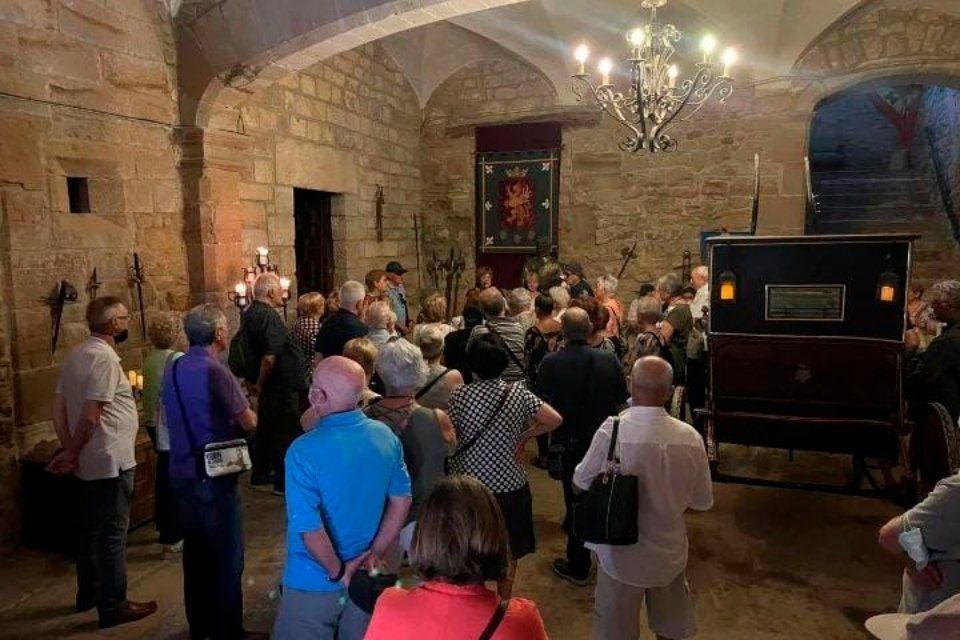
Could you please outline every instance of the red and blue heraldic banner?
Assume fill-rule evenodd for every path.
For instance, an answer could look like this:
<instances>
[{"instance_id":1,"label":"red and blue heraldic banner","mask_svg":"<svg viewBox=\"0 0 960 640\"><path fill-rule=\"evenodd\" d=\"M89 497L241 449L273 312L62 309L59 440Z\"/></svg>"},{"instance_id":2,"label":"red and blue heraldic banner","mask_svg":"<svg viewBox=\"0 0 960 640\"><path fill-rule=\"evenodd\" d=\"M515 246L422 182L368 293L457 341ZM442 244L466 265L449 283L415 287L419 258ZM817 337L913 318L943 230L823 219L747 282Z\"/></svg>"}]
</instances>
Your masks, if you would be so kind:
<instances>
[{"instance_id":1,"label":"red and blue heraldic banner","mask_svg":"<svg viewBox=\"0 0 960 640\"><path fill-rule=\"evenodd\" d=\"M558 225L559 195L560 149L531 151L488 153L477 153L477 214L480 239L479 245L481 253L531 253L536 251L538 243L556 247Z\"/></svg>"}]
</instances>

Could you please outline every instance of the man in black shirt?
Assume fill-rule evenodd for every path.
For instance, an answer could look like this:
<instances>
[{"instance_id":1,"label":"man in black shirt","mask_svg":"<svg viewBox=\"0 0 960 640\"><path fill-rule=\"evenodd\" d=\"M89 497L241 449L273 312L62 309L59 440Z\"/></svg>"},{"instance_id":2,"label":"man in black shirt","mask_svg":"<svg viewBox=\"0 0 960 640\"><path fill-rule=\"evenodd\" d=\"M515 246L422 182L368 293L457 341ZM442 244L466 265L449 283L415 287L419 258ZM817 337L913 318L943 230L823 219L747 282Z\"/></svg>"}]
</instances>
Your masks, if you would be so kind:
<instances>
[{"instance_id":1,"label":"man in black shirt","mask_svg":"<svg viewBox=\"0 0 960 640\"><path fill-rule=\"evenodd\" d=\"M566 558L556 559L553 563L554 572L577 585L585 585L591 565L590 552L583 545L583 541L570 536L571 510L574 495L572 481L574 469L587 453L595 433L606 418L620 411L629 395L623 370L616 356L611 352L590 347L586 342L594 330L587 312L581 308L569 308L561 319L562 331L567 345L563 350L544 356L540 366L537 394L554 407L564 418L563 424L551 434L551 444L562 443L566 450L562 465L562 481L566 511L564 526L568 533Z\"/></svg>"},{"instance_id":2,"label":"man in black shirt","mask_svg":"<svg viewBox=\"0 0 960 640\"><path fill-rule=\"evenodd\" d=\"M369 330L359 317L359 306L366 296L366 290L362 283L355 281L347 281L339 289L340 306L334 314L324 322L316 336L315 347L315 364L324 358L337 355L342 355L344 345L352 339L366 336Z\"/></svg>"},{"instance_id":3,"label":"man in black shirt","mask_svg":"<svg viewBox=\"0 0 960 640\"><path fill-rule=\"evenodd\" d=\"M571 299L578 299L582 297L594 297L594 292L586 280L582 266L579 262L570 262L565 265L564 270L564 278L569 287L569 291Z\"/></svg>"},{"instance_id":4,"label":"man in black shirt","mask_svg":"<svg viewBox=\"0 0 960 640\"><path fill-rule=\"evenodd\" d=\"M927 446L939 448L940 439L935 436L931 439L925 432L927 428L926 411L928 403L940 403L946 410L955 424L960 416L960 281L946 281L935 284L932 289L934 296L931 306L936 319L946 325L940 335L932 341L926 351L920 355L906 381L910 410L915 423L911 443L911 456L914 467L920 469L920 475L932 478L940 474L939 461L943 453L938 450L926 452Z\"/></svg>"},{"instance_id":5,"label":"man in black shirt","mask_svg":"<svg viewBox=\"0 0 960 640\"><path fill-rule=\"evenodd\" d=\"M257 372L251 371L246 380L249 393L257 397L258 431L253 448L251 482L254 486L273 483L274 493L284 494L284 459L288 445L300 434L299 415L299 392L306 387L304 355L287 328L277 310L284 303L279 277L272 273L263 273L254 282L254 301L244 313L241 322L241 331L245 332L253 363L260 364Z\"/></svg>"}]
</instances>

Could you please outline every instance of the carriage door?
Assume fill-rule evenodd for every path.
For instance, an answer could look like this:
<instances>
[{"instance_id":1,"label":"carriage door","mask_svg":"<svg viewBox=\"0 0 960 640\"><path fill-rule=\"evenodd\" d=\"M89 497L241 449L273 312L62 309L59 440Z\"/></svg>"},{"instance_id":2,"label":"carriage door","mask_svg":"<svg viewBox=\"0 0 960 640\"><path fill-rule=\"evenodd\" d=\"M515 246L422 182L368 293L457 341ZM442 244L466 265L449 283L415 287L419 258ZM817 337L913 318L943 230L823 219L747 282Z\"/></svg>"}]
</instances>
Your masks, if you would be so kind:
<instances>
[{"instance_id":1,"label":"carriage door","mask_svg":"<svg viewBox=\"0 0 960 640\"><path fill-rule=\"evenodd\" d=\"M334 194L327 192L295 188L294 193L296 273L297 283L298 294L314 291L321 292L325 297L334 287L334 270L331 214Z\"/></svg>"}]
</instances>

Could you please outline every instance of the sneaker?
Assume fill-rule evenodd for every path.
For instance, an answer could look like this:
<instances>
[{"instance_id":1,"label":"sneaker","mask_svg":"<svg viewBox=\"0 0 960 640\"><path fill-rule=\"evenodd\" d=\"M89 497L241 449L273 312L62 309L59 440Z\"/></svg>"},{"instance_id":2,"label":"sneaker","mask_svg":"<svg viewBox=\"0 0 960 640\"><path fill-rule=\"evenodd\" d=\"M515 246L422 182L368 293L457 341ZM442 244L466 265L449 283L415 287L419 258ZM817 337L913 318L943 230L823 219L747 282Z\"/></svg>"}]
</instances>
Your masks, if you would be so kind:
<instances>
[{"instance_id":1,"label":"sneaker","mask_svg":"<svg viewBox=\"0 0 960 640\"><path fill-rule=\"evenodd\" d=\"M281 488L274 488L272 492L274 494L272 495L283 497L285 496L285 490Z\"/></svg>"},{"instance_id":2,"label":"sneaker","mask_svg":"<svg viewBox=\"0 0 960 640\"><path fill-rule=\"evenodd\" d=\"M589 575L581 577L574 575L570 570L568 561L563 558L558 558L553 561L552 566L553 572L560 577L568 581L577 586L586 586L589 581Z\"/></svg>"},{"instance_id":3,"label":"sneaker","mask_svg":"<svg viewBox=\"0 0 960 640\"><path fill-rule=\"evenodd\" d=\"M183 539L177 542L166 546L166 550L172 553L181 553L183 549L184 544Z\"/></svg>"},{"instance_id":4,"label":"sneaker","mask_svg":"<svg viewBox=\"0 0 960 640\"><path fill-rule=\"evenodd\" d=\"M105 614L101 613L99 619L98 626L102 629L109 628L137 621L147 617L156 612L158 604L154 601L144 603L140 603L129 601L125 607Z\"/></svg>"}]
</instances>

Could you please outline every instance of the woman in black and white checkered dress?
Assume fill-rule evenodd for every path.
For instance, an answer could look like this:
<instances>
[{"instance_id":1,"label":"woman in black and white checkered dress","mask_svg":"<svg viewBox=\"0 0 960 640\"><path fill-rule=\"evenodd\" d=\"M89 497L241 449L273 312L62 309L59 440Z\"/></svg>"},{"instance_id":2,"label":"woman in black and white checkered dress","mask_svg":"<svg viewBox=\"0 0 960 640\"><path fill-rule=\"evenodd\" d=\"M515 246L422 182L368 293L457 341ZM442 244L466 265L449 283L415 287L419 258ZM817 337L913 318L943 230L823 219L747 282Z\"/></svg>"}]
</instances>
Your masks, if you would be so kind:
<instances>
[{"instance_id":1,"label":"woman in black and white checkered dress","mask_svg":"<svg viewBox=\"0 0 960 640\"><path fill-rule=\"evenodd\" d=\"M476 382L460 387L451 395L448 412L456 430L459 447L451 459L450 473L469 475L477 478L493 492L502 511L508 528L512 559L508 579L498 585L500 597L510 598L517 559L535 551L535 540L532 509L532 497L522 460L524 446L527 440L551 431L560 425L562 418L554 409L528 390L523 383L507 383L498 378L508 365L508 356L498 338L491 334L483 334L472 339L467 349L467 361Z\"/></svg>"}]
</instances>

